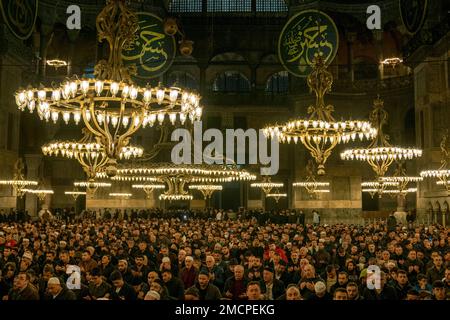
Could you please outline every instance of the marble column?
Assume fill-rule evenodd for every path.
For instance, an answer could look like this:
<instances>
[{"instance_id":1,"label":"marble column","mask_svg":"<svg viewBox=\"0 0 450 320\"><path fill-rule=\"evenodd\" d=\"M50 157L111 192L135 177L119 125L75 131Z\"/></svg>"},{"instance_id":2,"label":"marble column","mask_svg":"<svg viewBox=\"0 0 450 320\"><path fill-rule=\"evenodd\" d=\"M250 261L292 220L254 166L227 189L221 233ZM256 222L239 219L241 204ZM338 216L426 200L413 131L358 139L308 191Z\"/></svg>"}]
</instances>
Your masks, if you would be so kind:
<instances>
[{"instance_id":1,"label":"marble column","mask_svg":"<svg viewBox=\"0 0 450 320\"><path fill-rule=\"evenodd\" d=\"M25 157L26 173L26 179L31 180L40 181L40 168L43 160L43 156L39 154L25 154L24 159ZM36 195L27 193L25 196L25 209L31 217L37 216L38 210L41 208L38 208L38 200Z\"/></svg>"}]
</instances>

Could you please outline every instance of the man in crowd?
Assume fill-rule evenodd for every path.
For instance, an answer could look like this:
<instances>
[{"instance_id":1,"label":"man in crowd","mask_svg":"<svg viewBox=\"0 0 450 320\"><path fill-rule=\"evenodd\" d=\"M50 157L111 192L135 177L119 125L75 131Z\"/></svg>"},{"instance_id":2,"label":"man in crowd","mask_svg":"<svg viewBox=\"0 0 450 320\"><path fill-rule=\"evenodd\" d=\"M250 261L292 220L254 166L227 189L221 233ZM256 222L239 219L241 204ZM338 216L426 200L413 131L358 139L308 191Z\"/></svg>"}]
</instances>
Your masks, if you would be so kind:
<instances>
[{"instance_id":1,"label":"man in crowd","mask_svg":"<svg viewBox=\"0 0 450 320\"><path fill-rule=\"evenodd\" d=\"M219 300L221 299L221 295L220 291L214 284L210 283L209 271L203 269L199 272L198 276L198 280L194 287L198 290L198 296L199 300Z\"/></svg>"}]
</instances>

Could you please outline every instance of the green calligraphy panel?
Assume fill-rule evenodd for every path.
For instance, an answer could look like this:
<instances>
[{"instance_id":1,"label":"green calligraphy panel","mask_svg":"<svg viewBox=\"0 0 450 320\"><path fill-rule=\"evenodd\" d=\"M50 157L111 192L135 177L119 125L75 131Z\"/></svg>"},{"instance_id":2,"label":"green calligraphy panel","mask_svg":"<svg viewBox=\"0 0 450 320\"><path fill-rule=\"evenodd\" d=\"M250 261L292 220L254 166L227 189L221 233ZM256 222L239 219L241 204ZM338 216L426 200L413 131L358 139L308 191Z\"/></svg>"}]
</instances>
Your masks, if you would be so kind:
<instances>
[{"instance_id":1,"label":"green calligraphy panel","mask_svg":"<svg viewBox=\"0 0 450 320\"><path fill-rule=\"evenodd\" d=\"M331 63L337 53L339 40L338 30L333 20L326 14L317 10L307 10L294 15L285 25L279 37L278 48L279 59L287 71L298 77L305 77L312 71L311 66L314 56L318 54L322 54L327 64Z\"/></svg>"},{"instance_id":2,"label":"green calligraphy panel","mask_svg":"<svg viewBox=\"0 0 450 320\"><path fill-rule=\"evenodd\" d=\"M123 50L122 55L123 59L126 64L134 64L137 68L137 73L136 77L139 79L147 79L156 77L162 74L168 70L172 64L175 57L176 47L175 38L164 33L163 23L162 19L155 15L145 12L137 13L139 21L139 28L135 35L135 39L129 46Z\"/></svg>"}]
</instances>

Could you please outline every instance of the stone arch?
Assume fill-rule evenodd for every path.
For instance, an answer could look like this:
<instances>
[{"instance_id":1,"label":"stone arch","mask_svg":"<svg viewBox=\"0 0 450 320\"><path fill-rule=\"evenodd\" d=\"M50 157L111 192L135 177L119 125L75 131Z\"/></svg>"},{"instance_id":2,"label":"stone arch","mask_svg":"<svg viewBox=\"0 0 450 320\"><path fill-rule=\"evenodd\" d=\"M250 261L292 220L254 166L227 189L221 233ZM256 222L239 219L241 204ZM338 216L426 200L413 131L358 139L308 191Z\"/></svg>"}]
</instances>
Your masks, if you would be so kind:
<instances>
[{"instance_id":1,"label":"stone arch","mask_svg":"<svg viewBox=\"0 0 450 320\"><path fill-rule=\"evenodd\" d=\"M223 52L225 53L221 53L217 54L211 58L210 62L221 62L219 63L228 62L247 62L247 59L243 58L245 57L240 54L235 52Z\"/></svg>"}]
</instances>

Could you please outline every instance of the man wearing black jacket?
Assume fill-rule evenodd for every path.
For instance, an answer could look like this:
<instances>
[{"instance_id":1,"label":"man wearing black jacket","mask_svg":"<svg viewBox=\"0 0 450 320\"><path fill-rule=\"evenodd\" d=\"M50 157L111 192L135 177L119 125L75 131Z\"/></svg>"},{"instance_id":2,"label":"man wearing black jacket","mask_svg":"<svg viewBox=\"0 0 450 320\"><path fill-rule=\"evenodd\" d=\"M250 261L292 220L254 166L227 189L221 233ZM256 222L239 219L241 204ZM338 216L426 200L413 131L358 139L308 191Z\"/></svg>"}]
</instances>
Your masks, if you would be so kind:
<instances>
[{"instance_id":1,"label":"man wearing black jacket","mask_svg":"<svg viewBox=\"0 0 450 320\"><path fill-rule=\"evenodd\" d=\"M198 282L192 287L189 289L195 288L198 290L199 296L199 300L219 300L221 299L221 295L220 291L216 286L211 283L210 284L209 273L207 270L202 269L199 274L197 280L198 278Z\"/></svg>"},{"instance_id":2,"label":"man wearing black jacket","mask_svg":"<svg viewBox=\"0 0 450 320\"><path fill-rule=\"evenodd\" d=\"M264 299L269 300L276 300L285 293L285 287L283 282L279 280L274 277L274 271L272 267L266 265L263 272L263 279L264 280L260 281L261 287L261 291L264 295Z\"/></svg>"},{"instance_id":3,"label":"man wearing black jacket","mask_svg":"<svg viewBox=\"0 0 450 320\"><path fill-rule=\"evenodd\" d=\"M136 300L137 296L135 291L132 286L125 282L123 278L122 279L122 275L119 271L115 271L111 274L110 281L112 282L113 286L110 293L111 300Z\"/></svg>"},{"instance_id":4,"label":"man wearing black jacket","mask_svg":"<svg viewBox=\"0 0 450 320\"><path fill-rule=\"evenodd\" d=\"M181 300L184 298L184 285L182 281L178 278L173 276L172 271L170 270L165 269L162 273L162 278L170 296L176 299Z\"/></svg>"},{"instance_id":5,"label":"man wearing black jacket","mask_svg":"<svg viewBox=\"0 0 450 320\"><path fill-rule=\"evenodd\" d=\"M382 270L380 273L380 288L369 289L368 287L365 287L362 295L365 300L398 300L398 298L396 290L392 287L386 284L386 275Z\"/></svg>"}]
</instances>

